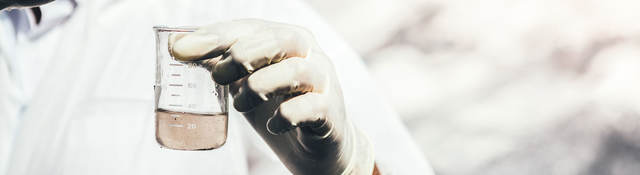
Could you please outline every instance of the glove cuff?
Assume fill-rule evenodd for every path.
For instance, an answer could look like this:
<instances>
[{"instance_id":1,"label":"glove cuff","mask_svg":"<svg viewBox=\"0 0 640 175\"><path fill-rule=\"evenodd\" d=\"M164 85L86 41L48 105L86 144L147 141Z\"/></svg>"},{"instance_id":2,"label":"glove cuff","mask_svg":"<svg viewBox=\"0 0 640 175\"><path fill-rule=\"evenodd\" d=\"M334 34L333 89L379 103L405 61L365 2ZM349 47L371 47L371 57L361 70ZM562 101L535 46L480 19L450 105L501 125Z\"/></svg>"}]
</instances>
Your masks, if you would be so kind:
<instances>
[{"instance_id":1,"label":"glove cuff","mask_svg":"<svg viewBox=\"0 0 640 175\"><path fill-rule=\"evenodd\" d=\"M368 137L351 123L349 123L348 126L351 131L352 131L349 140L352 144L348 144L351 146L350 151L350 159L348 164L342 174L345 175L370 175L373 173L375 157L374 154L373 147L370 143Z\"/></svg>"}]
</instances>

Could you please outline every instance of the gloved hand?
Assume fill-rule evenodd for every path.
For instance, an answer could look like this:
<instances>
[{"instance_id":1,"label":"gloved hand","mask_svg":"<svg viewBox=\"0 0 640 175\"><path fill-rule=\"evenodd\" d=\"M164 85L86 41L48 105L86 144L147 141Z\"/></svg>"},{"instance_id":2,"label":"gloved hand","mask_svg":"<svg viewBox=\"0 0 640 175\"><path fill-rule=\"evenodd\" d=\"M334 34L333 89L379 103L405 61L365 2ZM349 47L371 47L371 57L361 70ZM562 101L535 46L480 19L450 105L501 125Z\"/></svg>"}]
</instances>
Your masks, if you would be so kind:
<instances>
[{"instance_id":1,"label":"gloved hand","mask_svg":"<svg viewBox=\"0 0 640 175\"><path fill-rule=\"evenodd\" d=\"M313 37L309 31L295 26L259 20L239 20L229 22L219 23L204 27L192 33L175 35L170 38L170 51L175 58L184 61L195 61L209 68L215 81L220 84L230 84L231 93L234 97L234 107L241 112L253 127L268 144L288 169L294 174L319 174L323 175L340 174L372 174L374 163L372 148L365 135L355 128L345 114L342 93L332 63L316 44Z\"/></svg>"}]
</instances>

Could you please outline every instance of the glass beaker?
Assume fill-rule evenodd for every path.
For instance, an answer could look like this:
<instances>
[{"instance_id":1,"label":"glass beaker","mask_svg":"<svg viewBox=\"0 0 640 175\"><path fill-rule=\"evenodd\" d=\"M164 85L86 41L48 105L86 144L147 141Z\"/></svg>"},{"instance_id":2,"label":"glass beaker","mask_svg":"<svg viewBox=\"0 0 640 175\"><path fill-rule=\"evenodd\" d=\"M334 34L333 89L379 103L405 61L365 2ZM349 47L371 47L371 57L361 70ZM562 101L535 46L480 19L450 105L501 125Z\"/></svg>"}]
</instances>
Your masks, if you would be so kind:
<instances>
[{"instance_id":1,"label":"glass beaker","mask_svg":"<svg viewBox=\"0 0 640 175\"><path fill-rule=\"evenodd\" d=\"M171 35L180 33L193 32L197 28L154 26L156 37L156 79L154 87L155 93L155 109L156 139L159 144L166 148L181 150L208 150L218 148L224 144L227 136L228 116L228 86L219 85L214 82L209 71L195 63L181 62L174 59L170 54L168 41Z\"/></svg>"}]
</instances>

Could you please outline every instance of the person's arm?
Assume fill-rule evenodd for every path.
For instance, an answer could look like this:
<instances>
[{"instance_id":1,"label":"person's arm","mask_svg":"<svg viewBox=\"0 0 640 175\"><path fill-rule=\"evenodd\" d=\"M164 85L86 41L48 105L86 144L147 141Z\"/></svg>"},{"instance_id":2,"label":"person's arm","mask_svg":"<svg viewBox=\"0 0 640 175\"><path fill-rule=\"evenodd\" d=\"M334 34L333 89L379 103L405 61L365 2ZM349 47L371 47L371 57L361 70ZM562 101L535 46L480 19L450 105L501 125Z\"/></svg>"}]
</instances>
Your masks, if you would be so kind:
<instances>
[{"instance_id":1,"label":"person's arm","mask_svg":"<svg viewBox=\"0 0 640 175\"><path fill-rule=\"evenodd\" d=\"M330 60L318 46L310 32L302 28L290 25L259 20L240 20L209 25L193 33L172 36L170 42L172 55L179 60L197 62L211 69L213 79L220 84L230 84L235 108L242 113L257 132L269 145L288 169L295 174L356 174L369 175L375 172L373 148L366 136L356 128L346 114L342 94L334 68Z\"/></svg>"}]
</instances>

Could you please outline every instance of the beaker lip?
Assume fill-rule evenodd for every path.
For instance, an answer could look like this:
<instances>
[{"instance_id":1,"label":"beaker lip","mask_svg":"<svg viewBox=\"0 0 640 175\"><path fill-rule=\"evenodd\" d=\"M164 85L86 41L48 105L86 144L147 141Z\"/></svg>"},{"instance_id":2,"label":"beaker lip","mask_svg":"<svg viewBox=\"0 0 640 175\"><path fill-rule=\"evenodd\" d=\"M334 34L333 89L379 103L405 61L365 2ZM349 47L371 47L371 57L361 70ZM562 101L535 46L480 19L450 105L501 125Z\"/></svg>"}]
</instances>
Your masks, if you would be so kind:
<instances>
[{"instance_id":1,"label":"beaker lip","mask_svg":"<svg viewBox=\"0 0 640 175\"><path fill-rule=\"evenodd\" d=\"M198 29L200 27L194 26L171 26L159 25L155 25L157 26L153 26L153 30L157 32L192 32Z\"/></svg>"}]
</instances>

